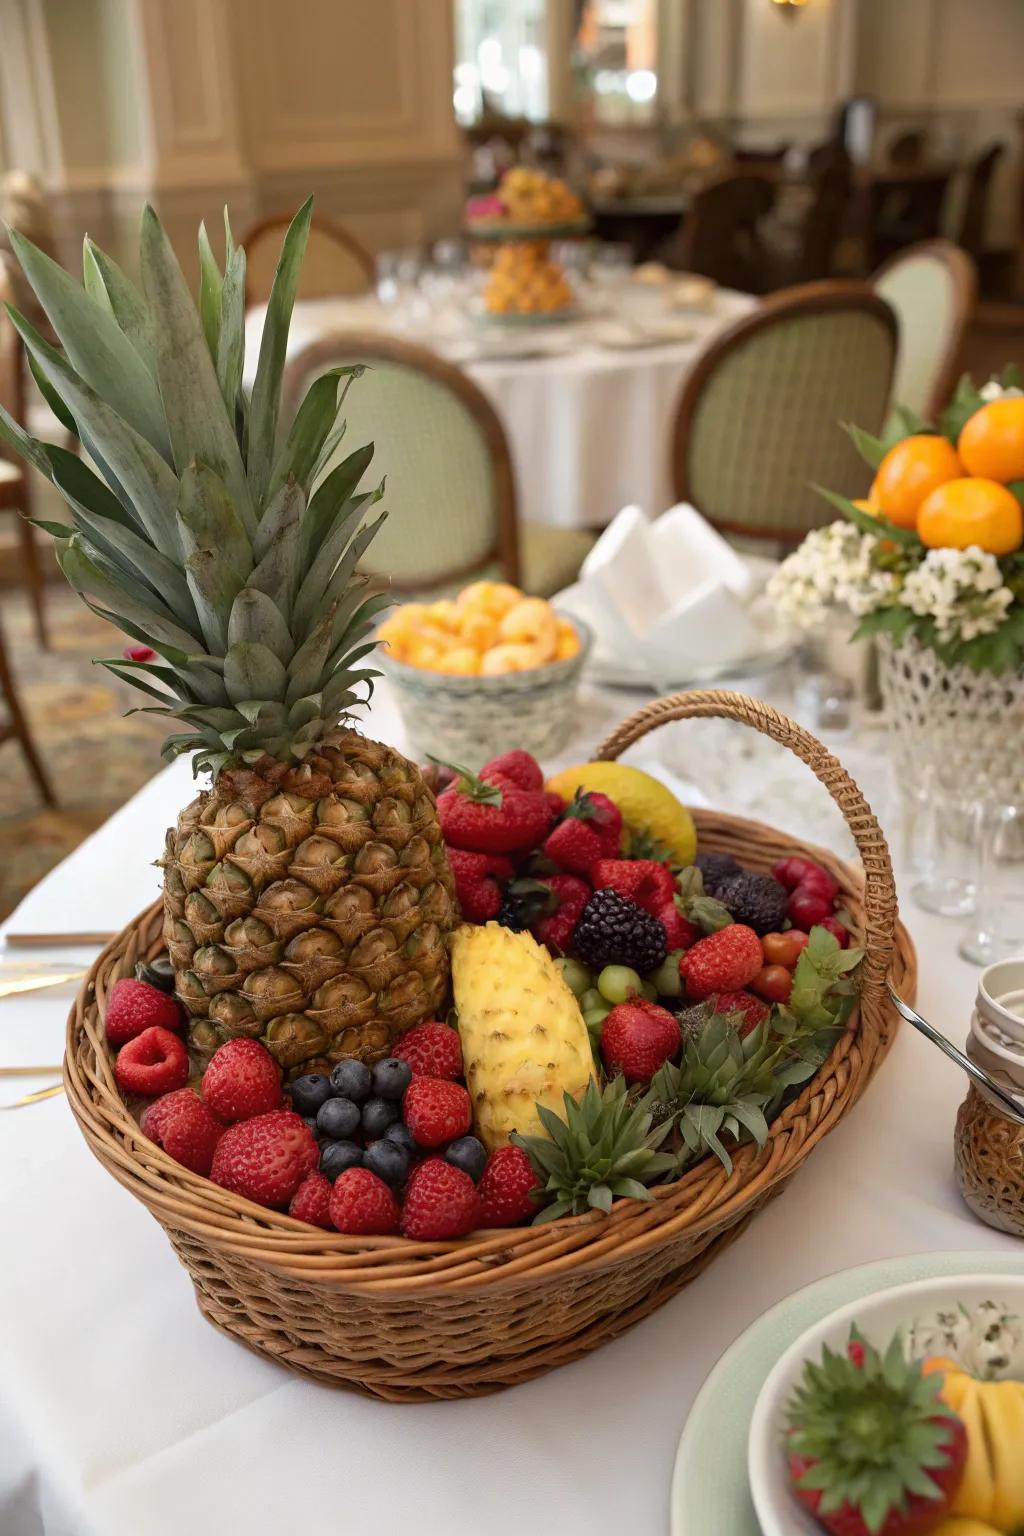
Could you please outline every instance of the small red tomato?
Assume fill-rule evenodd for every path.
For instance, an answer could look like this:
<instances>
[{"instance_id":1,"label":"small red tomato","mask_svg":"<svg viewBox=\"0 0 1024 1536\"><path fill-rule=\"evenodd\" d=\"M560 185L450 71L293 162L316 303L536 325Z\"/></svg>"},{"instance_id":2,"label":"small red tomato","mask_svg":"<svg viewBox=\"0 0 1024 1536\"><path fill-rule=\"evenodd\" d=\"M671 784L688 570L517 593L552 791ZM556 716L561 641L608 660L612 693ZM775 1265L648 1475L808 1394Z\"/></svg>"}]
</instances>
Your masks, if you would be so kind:
<instances>
[{"instance_id":1,"label":"small red tomato","mask_svg":"<svg viewBox=\"0 0 1024 1536\"><path fill-rule=\"evenodd\" d=\"M850 942L850 934L847 928L834 916L829 916L822 919L819 924L835 936L842 949L848 947Z\"/></svg>"},{"instance_id":2,"label":"small red tomato","mask_svg":"<svg viewBox=\"0 0 1024 1536\"><path fill-rule=\"evenodd\" d=\"M750 989L767 1001L781 1003L788 1001L791 992L793 979L791 974L783 965L769 965L762 968L750 983Z\"/></svg>"},{"instance_id":3,"label":"small red tomato","mask_svg":"<svg viewBox=\"0 0 1024 1536\"><path fill-rule=\"evenodd\" d=\"M762 937L762 948L766 964L783 966L792 971L802 951L808 943L809 935L800 929L794 928L787 931L770 933Z\"/></svg>"},{"instance_id":4,"label":"small red tomato","mask_svg":"<svg viewBox=\"0 0 1024 1536\"><path fill-rule=\"evenodd\" d=\"M794 925L807 932L814 926L832 915L833 901L816 888L800 885L791 893L787 906L787 914Z\"/></svg>"}]
</instances>

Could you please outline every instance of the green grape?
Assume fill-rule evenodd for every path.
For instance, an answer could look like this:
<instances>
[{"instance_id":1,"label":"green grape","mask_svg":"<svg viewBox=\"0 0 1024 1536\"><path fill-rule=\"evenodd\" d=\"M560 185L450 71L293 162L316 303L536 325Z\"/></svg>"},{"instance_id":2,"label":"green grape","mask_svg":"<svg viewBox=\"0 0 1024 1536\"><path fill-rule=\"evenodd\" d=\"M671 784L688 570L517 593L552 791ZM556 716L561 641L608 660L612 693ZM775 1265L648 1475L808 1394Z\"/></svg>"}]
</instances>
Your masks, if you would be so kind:
<instances>
[{"instance_id":1,"label":"green grape","mask_svg":"<svg viewBox=\"0 0 1024 1536\"><path fill-rule=\"evenodd\" d=\"M596 988L590 987L580 996L579 1001L581 1010L585 1015L588 1010L604 1008L607 1002Z\"/></svg>"},{"instance_id":2,"label":"green grape","mask_svg":"<svg viewBox=\"0 0 1024 1536\"><path fill-rule=\"evenodd\" d=\"M640 995L643 984L639 975L634 969L620 965L608 965L602 970L597 979L597 986L602 997L612 1004L624 1003L632 996Z\"/></svg>"},{"instance_id":3,"label":"green grape","mask_svg":"<svg viewBox=\"0 0 1024 1536\"><path fill-rule=\"evenodd\" d=\"M656 1002L658 995L657 989L650 981L644 980L641 985L641 994L644 999L651 1002Z\"/></svg>"},{"instance_id":4,"label":"green grape","mask_svg":"<svg viewBox=\"0 0 1024 1536\"><path fill-rule=\"evenodd\" d=\"M584 1011L583 1015L584 1021L589 1031L597 1031L599 1032L607 1017L610 1009L606 1007L599 1009L592 1009Z\"/></svg>"},{"instance_id":5,"label":"green grape","mask_svg":"<svg viewBox=\"0 0 1024 1536\"><path fill-rule=\"evenodd\" d=\"M592 981L589 970L579 961L572 958L566 957L558 959L555 963L567 985L578 999L582 998L587 991L592 988Z\"/></svg>"},{"instance_id":6,"label":"green grape","mask_svg":"<svg viewBox=\"0 0 1024 1536\"><path fill-rule=\"evenodd\" d=\"M678 950L669 954L658 969L650 974L647 980L655 987L657 996L668 997L678 997L682 995L683 986L679 968L679 960L683 951Z\"/></svg>"}]
</instances>

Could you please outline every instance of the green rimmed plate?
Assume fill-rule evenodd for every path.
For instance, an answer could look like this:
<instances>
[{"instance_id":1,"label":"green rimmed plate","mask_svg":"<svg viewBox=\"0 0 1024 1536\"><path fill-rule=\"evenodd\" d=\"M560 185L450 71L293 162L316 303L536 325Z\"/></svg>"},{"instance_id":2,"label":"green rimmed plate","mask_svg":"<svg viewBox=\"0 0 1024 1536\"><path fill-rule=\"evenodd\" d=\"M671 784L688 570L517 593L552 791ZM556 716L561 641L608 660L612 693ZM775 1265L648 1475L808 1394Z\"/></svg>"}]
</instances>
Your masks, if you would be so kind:
<instances>
[{"instance_id":1,"label":"green rimmed plate","mask_svg":"<svg viewBox=\"0 0 1024 1536\"><path fill-rule=\"evenodd\" d=\"M1024 1259L1020 1252L986 1251L926 1253L864 1265L823 1278L787 1298L758 1319L727 1350L707 1378L692 1406L680 1439L671 1488L671 1536L762 1536L748 1488L747 1448L752 1412L761 1387L778 1358L802 1333L836 1309L881 1290L927 1278L984 1273L1021 1275Z\"/></svg>"}]
</instances>

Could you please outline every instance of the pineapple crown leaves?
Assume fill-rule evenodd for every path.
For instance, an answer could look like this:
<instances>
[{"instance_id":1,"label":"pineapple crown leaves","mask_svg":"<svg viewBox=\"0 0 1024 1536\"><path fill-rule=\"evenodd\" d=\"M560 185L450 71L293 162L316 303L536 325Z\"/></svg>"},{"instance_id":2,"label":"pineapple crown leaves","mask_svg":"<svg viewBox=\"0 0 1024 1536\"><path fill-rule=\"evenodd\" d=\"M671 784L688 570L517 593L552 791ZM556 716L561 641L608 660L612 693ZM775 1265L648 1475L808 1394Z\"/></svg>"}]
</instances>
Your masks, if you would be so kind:
<instances>
[{"instance_id":1,"label":"pineapple crown leaves","mask_svg":"<svg viewBox=\"0 0 1024 1536\"><path fill-rule=\"evenodd\" d=\"M83 250L83 285L13 230L11 244L62 348L54 348L15 308L7 307L41 390L63 425L80 439L95 470L75 454L29 435L0 407L0 436L53 483L69 507L70 522L48 524L64 575L91 609L158 653L159 662L133 664L111 657L101 662L155 701L147 709L183 721L187 729L165 741L165 753L196 752L195 767L217 771L231 760L301 759L371 692L377 671L361 664L373 648L371 630L389 598L369 592L356 567L383 518L367 519L384 489L359 492L374 453L371 444L334 463L344 427L338 415L360 366L332 368L314 381L286 433L277 429L288 331L312 215L308 201L289 226L274 279L251 396L243 389L245 252L235 246L225 212L225 263L221 269L204 226L199 231L200 283L197 309L160 221L149 206L143 212L140 242L141 288L87 238Z\"/></svg>"},{"instance_id":2,"label":"pineapple crown leaves","mask_svg":"<svg viewBox=\"0 0 1024 1536\"><path fill-rule=\"evenodd\" d=\"M624 1079L616 1076L602 1091L592 1077L579 1101L564 1094L564 1119L543 1105L536 1108L545 1135L513 1136L511 1140L528 1154L550 1200L534 1217L535 1225L592 1210L609 1213L615 1198L653 1199L646 1185L676 1166L676 1158L657 1151L671 1126L653 1126L651 1112L628 1096Z\"/></svg>"},{"instance_id":3,"label":"pineapple crown leaves","mask_svg":"<svg viewBox=\"0 0 1024 1536\"><path fill-rule=\"evenodd\" d=\"M897 1333L882 1354L852 1329L849 1353L841 1356L824 1346L821 1362L807 1361L801 1383L788 1403L789 1450L812 1464L798 1479L799 1488L820 1491L819 1515L835 1514L847 1501L858 1510L869 1532L878 1532L893 1511L904 1511L909 1494L937 1500L942 1492L927 1472L944 1464L953 1416L940 1399L942 1374L923 1375L920 1363L907 1359L901 1334Z\"/></svg>"}]
</instances>

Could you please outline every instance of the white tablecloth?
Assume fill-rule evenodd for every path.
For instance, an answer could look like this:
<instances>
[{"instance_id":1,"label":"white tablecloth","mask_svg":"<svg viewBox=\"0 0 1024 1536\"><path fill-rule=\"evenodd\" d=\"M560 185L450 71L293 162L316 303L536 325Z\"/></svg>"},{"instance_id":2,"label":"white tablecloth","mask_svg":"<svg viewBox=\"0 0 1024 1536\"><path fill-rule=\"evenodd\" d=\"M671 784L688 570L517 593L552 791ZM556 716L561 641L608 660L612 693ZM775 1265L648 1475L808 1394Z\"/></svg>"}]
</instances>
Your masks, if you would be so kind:
<instances>
[{"instance_id":1,"label":"white tablecloth","mask_svg":"<svg viewBox=\"0 0 1024 1536\"><path fill-rule=\"evenodd\" d=\"M4 1536L277 1536L282 1528L338 1534L385 1528L425 1536L612 1536L665 1531L674 1449L685 1415L706 1373L743 1327L780 1298L838 1268L899 1254L952 1249L1014 1249L1012 1241L975 1222L957 1196L950 1163L954 1113L966 1087L961 1076L913 1032L904 1028L864 1102L815 1152L799 1178L700 1279L630 1333L581 1361L504 1394L461 1403L389 1406L302 1381L221 1336L198 1316L188 1281L157 1223L89 1155L63 1097L0 1117L0 1215L5 1239L0 1274L0 1528ZM92 873L97 859L122 872L128 902L147 900L164 827L188 794L188 768L179 764L152 781L134 803L50 878L49 895L102 924ZM978 974L956 957L957 927L909 908L905 915L920 951L920 1006L947 1034L963 1039ZM57 1061L72 990L68 988L0 1003L0 1058L7 1064ZM584 750L637 701L590 693L579 748ZM375 701L372 728L400 744L400 729L385 689ZM844 753L857 770L875 755L871 744ZM16 915L9 927L38 928L39 911ZM726 1531L693 1531L683 1536L732 1536Z\"/></svg>"},{"instance_id":2,"label":"white tablecloth","mask_svg":"<svg viewBox=\"0 0 1024 1536\"><path fill-rule=\"evenodd\" d=\"M654 513L673 503L669 478L670 429L681 385L706 340L757 304L750 296L719 289L711 312L688 312L679 318L694 327L691 340L619 351L599 346L593 339L593 325L569 323L549 328L562 350L549 357L492 358L464 361L465 369L491 399L508 433L516 476L521 518L566 527L605 526L624 505L635 503ZM373 300L318 299L296 303L289 340L289 357L330 331L395 328L392 313ZM474 341L474 331L448 314L400 333L462 362ZM246 321L246 381L252 383L266 308L251 309Z\"/></svg>"}]
</instances>

